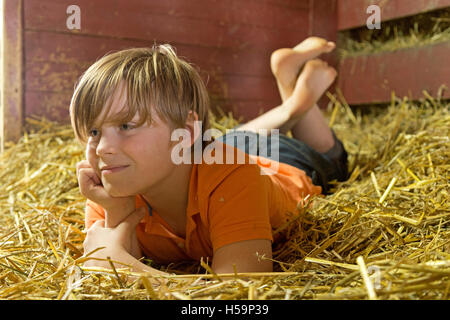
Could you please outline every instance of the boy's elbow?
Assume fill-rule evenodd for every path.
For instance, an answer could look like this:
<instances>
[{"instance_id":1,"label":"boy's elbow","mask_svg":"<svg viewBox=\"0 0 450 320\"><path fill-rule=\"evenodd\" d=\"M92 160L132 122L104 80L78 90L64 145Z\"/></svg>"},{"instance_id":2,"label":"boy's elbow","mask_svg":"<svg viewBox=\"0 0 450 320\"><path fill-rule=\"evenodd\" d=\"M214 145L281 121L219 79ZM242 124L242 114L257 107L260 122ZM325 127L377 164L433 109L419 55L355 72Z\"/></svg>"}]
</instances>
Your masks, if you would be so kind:
<instances>
[{"instance_id":1,"label":"boy's elbow","mask_svg":"<svg viewBox=\"0 0 450 320\"><path fill-rule=\"evenodd\" d=\"M273 272L273 268L271 244L271 240L248 240L246 241L242 241L226 245L218 249L214 254L212 265L213 271L218 274L233 273L245 273L268 272Z\"/></svg>"},{"instance_id":2,"label":"boy's elbow","mask_svg":"<svg viewBox=\"0 0 450 320\"><path fill-rule=\"evenodd\" d=\"M273 265L271 261L267 261L269 262L259 263L255 264L255 263L246 264L237 262L238 263L231 263L219 265L213 265L213 271L217 274L252 273L273 272Z\"/></svg>"}]
</instances>

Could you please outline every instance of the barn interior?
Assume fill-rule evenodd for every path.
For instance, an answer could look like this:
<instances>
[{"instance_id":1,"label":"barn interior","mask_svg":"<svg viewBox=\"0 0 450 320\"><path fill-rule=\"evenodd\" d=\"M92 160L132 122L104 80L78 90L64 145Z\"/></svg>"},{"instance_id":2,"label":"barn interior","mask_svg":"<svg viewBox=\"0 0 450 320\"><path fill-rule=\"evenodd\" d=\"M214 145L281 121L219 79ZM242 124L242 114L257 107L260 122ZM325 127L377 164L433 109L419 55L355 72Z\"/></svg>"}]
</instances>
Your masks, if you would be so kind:
<instances>
[{"instance_id":1,"label":"barn interior","mask_svg":"<svg viewBox=\"0 0 450 320\"><path fill-rule=\"evenodd\" d=\"M145 299L290 300L313 299L380 299L445 300L449 298L450 272L449 142L450 0L422 1L392 0L191 0L150 1L138 0L96 1L76 0L81 19L78 26L69 8L76 1L26 0L4 0L2 4L2 55L0 125L0 298L36 300ZM132 273L125 268L112 270L83 267L84 211L86 200L80 193L76 173L76 163L85 157L84 150L75 139L69 116L69 106L76 81L90 65L109 52L164 43L174 46L178 54L197 67L206 84L211 101L211 124L223 132L252 119L278 105L280 98L270 67L270 54L278 48L293 47L311 35L337 42L336 50L320 57L337 70L338 78L318 105L348 153L350 179L334 183L334 193L322 198L309 198L318 204L311 208L298 208L298 218L274 231L284 235L287 240L273 247L274 273L235 274L229 277L213 273L209 261L159 265L149 259L143 262L173 275L159 278L160 285L155 287L145 275ZM380 29L370 25L379 13ZM380 11L367 11L372 4Z\"/></svg>"}]
</instances>

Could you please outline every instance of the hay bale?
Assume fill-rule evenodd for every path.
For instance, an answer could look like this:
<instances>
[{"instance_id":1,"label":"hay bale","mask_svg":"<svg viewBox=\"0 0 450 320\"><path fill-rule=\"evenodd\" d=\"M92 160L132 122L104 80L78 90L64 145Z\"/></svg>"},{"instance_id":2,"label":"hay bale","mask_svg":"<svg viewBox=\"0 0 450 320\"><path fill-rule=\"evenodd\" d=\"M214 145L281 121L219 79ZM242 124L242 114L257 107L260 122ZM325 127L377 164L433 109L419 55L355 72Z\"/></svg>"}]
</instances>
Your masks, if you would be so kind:
<instances>
[{"instance_id":1,"label":"hay bale","mask_svg":"<svg viewBox=\"0 0 450 320\"><path fill-rule=\"evenodd\" d=\"M5 152L0 157L0 299L370 299L447 299L450 285L450 212L448 202L448 178L450 103L429 97L416 103L394 97L390 106L384 109L363 114L359 109L355 115L344 100L330 95L332 102L326 114L333 128L348 150L351 176L347 182L336 183L335 194L316 200L313 208L300 210L297 219L276 231L286 236L287 242L274 246L275 273L241 274L226 278L208 273L209 267L203 262L199 264L186 263L160 267L178 274L160 279L161 286L153 287L145 276L133 274L124 269L114 271L82 267L83 220L85 199L79 193L75 166L84 156L84 152L75 140L70 126L60 125L41 119L27 119L29 133L24 135L17 144L7 144ZM222 118L213 118L212 125L222 131L238 123L232 116L223 114Z\"/></svg>"}]
</instances>

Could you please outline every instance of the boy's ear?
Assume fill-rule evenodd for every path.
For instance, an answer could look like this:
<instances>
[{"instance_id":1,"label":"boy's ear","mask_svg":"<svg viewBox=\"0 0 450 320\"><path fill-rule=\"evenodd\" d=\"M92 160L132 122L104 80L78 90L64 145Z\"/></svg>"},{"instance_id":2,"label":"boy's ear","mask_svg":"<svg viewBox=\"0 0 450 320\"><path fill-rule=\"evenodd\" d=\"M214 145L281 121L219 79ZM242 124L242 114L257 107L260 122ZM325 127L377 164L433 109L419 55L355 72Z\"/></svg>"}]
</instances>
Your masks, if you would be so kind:
<instances>
[{"instance_id":1,"label":"boy's ear","mask_svg":"<svg viewBox=\"0 0 450 320\"><path fill-rule=\"evenodd\" d=\"M191 132L191 139L192 145L201 136L202 132L201 124L200 123L198 119L198 116L196 112L191 110L186 121L186 125L185 128Z\"/></svg>"}]
</instances>

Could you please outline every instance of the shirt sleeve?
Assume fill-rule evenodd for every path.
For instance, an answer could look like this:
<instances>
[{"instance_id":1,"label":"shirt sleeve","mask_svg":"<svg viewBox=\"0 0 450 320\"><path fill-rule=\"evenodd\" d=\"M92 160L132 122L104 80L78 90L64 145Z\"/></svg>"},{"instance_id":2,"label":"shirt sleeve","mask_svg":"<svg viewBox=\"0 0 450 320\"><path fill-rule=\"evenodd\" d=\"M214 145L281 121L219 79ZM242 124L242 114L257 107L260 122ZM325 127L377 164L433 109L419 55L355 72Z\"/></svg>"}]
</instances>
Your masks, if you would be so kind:
<instances>
[{"instance_id":1,"label":"shirt sleeve","mask_svg":"<svg viewBox=\"0 0 450 320\"><path fill-rule=\"evenodd\" d=\"M216 189L211 195L208 214L210 237L214 252L219 248L225 245L240 241L248 240L265 239L273 241L271 223L270 225L269 197L267 184L265 176L261 176L259 170L237 170L228 176Z\"/></svg>"},{"instance_id":2,"label":"shirt sleeve","mask_svg":"<svg viewBox=\"0 0 450 320\"><path fill-rule=\"evenodd\" d=\"M88 199L86 202L85 213L85 228L86 230L90 228L92 224L93 224L98 220L105 220L105 210L101 206L94 202Z\"/></svg>"}]
</instances>

